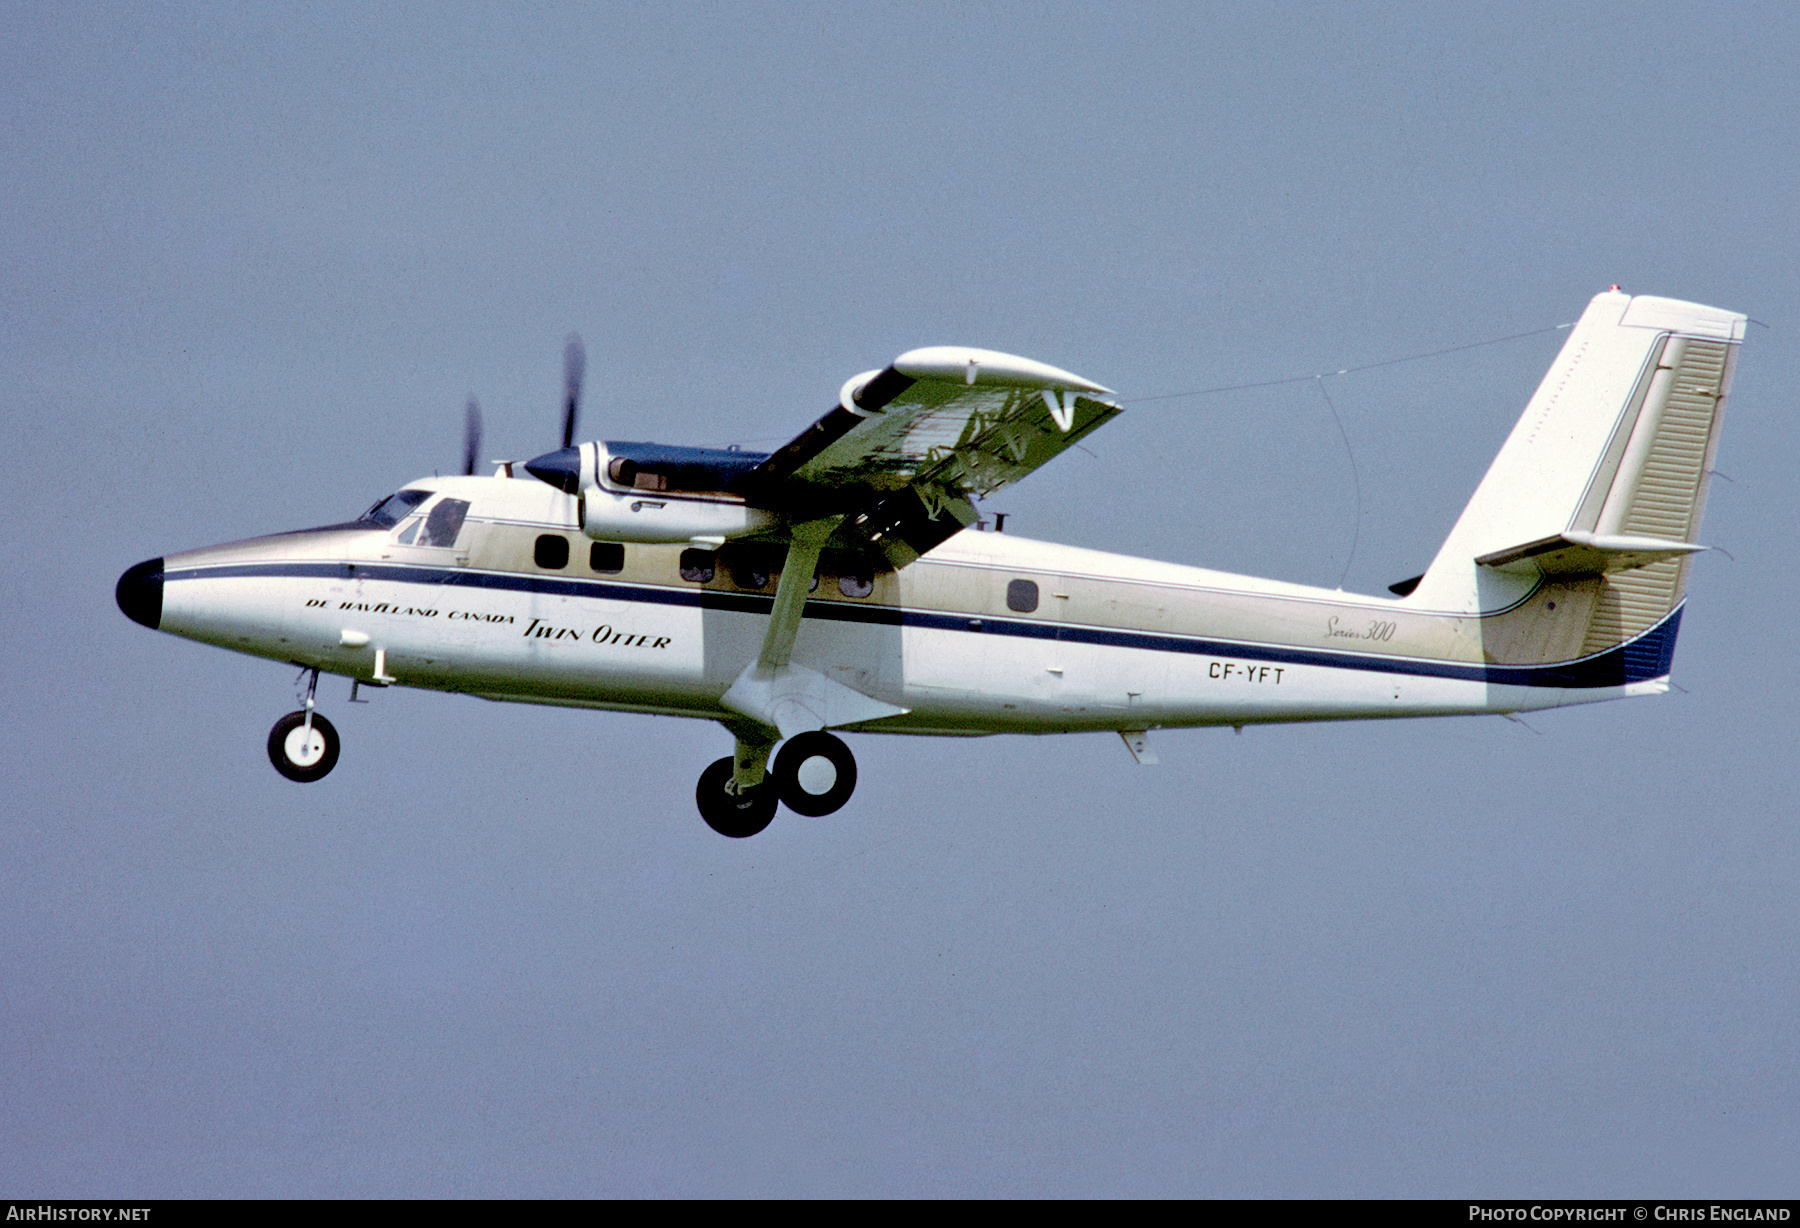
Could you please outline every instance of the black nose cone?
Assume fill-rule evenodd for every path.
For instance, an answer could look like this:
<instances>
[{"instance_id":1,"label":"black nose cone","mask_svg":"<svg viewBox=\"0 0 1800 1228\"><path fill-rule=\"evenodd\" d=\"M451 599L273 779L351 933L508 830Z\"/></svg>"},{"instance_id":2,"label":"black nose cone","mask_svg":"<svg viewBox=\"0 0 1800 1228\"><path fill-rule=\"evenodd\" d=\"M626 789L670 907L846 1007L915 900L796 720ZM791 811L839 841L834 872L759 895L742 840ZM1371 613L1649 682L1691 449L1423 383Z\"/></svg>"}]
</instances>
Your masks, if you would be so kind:
<instances>
[{"instance_id":1,"label":"black nose cone","mask_svg":"<svg viewBox=\"0 0 1800 1228\"><path fill-rule=\"evenodd\" d=\"M528 473L568 494L576 494L579 490L580 468L580 450L576 447L566 447L557 451L545 454L527 462L525 466Z\"/></svg>"},{"instance_id":2,"label":"black nose cone","mask_svg":"<svg viewBox=\"0 0 1800 1228\"><path fill-rule=\"evenodd\" d=\"M153 629L159 629L162 613L164 573L164 559L159 557L142 562L124 571L117 584L115 594L117 603L124 614L136 622Z\"/></svg>"}]
</instances>

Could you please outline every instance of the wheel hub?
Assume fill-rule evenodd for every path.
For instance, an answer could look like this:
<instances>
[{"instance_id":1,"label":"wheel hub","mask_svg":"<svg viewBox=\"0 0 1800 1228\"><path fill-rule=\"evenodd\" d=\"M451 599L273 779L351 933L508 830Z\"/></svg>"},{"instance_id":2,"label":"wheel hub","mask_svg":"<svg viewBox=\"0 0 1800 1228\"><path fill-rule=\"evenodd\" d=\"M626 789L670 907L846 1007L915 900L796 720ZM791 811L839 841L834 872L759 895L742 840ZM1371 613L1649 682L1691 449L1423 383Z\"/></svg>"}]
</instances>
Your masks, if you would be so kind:
<instances>
[{"instance_id":1,"label":"wheel hub","mask_svg":"<svg viewBox=\"0 0 1800 1228\"><path fill-rule=\"evenodd\" d=\"M318 763L324 757L326 746L325 739L317 730L300 727L290 732L285 741L285 748L288 758L297 766L310 767Z\"/></svg>"}]
</instances>

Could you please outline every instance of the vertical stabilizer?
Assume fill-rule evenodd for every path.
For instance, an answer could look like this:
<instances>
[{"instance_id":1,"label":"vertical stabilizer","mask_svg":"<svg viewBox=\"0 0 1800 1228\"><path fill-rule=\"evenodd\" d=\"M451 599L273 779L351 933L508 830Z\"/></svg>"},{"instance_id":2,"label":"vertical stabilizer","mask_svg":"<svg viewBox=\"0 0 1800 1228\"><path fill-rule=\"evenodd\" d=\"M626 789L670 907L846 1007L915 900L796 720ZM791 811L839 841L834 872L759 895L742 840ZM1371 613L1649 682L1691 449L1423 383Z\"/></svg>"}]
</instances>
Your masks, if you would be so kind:
<instances>
[{"instance_id":1,"label":"vertical stabilizer","mask_svg":"<svg viewBox=\"0 0 1800 1228\"><path fill-rule=\"evenodd\" d=\"M1717 431L1745 322L1743 315L1670 299L1626 295L1615 290L1594 297L1431 565L1407 601L1420 608L1474 614L1510 608L1546 582L1599 586L1579 655L1598 653L1639 635L1669 614L1681 599L1717 438Z\"/></svg>"}]
</instances>

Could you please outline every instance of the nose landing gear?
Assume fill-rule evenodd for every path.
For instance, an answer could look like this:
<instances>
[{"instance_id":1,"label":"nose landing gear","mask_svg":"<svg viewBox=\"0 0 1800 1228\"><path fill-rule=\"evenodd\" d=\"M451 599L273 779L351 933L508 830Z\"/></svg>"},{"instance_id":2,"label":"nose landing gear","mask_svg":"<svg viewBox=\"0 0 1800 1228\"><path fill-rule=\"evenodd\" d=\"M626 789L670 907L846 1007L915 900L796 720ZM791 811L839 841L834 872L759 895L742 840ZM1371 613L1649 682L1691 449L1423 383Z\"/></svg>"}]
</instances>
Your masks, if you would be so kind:
<instances>
[{"instance_id":1,"label":"nose landing gear","mask_svg":"<svg viewBox=\"0 0 1800 1228\"><path fill-rule=\"evenodd\" d=\"M319 670L310 670L302 708L280 718L271 730L266 747L272 764L281 775L296 782L307 783L321 779L331 771L339 758L340 740L335 729L327 719L316 712L314 698Z\"/></svg>"},{"instance_id":2,"label":"nose landing gear","mask_svg":"<svg viewBox=\"0 0 1800 1228\"><path fill-rule=\"evenodd\" d=\"M730 838L744 838L760 833L772 822L778 801L799 814L815 817L831 814L846 804L856 787L857 771L853 754L840 738L822 731L797 734L783 745L770 771L765 769L770 745L739 742L736 755L716 761L702 773L695 794L701 815L712 829Z\"/></svg>"},{"instance_id":3,"label":"nose landing gear","mask_svg":"<svg viewBox=\"0 0 1800 1228\"><path fill-rule=\"evenodd\" d=\"M268 755L276 770L287 779L303 783L319 780L331 771L339 757L340 741L336 730L324 716L302 710L283 715L275 724L268 738Z\"/></svg>"}]
</instances>

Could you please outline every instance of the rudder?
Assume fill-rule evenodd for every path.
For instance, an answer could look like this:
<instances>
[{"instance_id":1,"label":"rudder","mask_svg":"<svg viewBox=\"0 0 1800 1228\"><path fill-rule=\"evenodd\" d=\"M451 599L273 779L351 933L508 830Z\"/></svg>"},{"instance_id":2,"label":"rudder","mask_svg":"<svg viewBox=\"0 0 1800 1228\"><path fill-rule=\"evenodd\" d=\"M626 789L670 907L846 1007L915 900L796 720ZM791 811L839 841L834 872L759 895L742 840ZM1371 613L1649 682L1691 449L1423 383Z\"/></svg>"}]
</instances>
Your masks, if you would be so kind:
<instances>
[{"instance_id":1,"label":"rudder","mask_svg":"<svg viewBox=\"0 0 1800 1228\"><path fill-rule=\"evenodd\" d=\"M1584 588L1589 600L1562 603L1587 610L1585 625L1558 629L1565 644L1580 631L1578 658L1588 658L1634 640L1671 616L1682 599L1724 406L1747 317L1691 303L1613 291L1595 296L1407 604L1447 612L1487 615L1518 606L1547 582ZM1525 627L1511 627L1507 639L1516 640Z\"/></svg>"}]
</instances>

